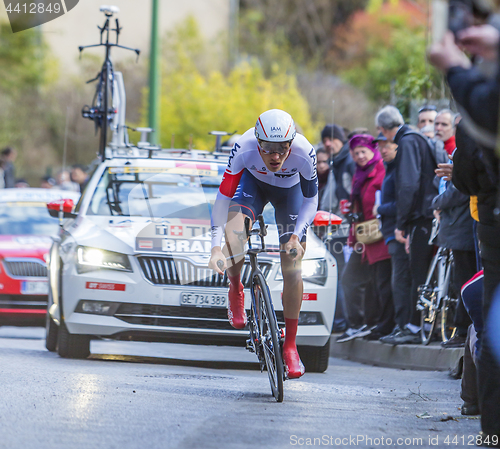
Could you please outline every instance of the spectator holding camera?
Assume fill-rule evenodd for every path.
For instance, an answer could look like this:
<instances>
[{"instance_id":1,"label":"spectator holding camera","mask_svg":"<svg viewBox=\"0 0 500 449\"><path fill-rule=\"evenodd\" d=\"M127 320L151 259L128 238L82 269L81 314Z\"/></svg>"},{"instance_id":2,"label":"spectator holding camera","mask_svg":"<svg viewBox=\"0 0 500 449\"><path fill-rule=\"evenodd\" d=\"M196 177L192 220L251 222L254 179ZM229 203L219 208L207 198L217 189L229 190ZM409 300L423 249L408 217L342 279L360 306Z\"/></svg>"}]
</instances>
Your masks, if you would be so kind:
<instances>
[{"instance_id":1,"label":"spectator holding camera","mask_svg":"<svg viewBox=\"0 0 500 449\"><path fill-rule=\"evenodd\" d=\"M483 309L484 324L481 350L478 361L478 382L479 404L481 412L481 425L484 436L500 436L500 359L495 353L491 339L491 330L500 324L489 321L495 291L500 283L500 210L497 201L499 178L499 162L496 153L498 135L500 83L500 68L498 62L500 32L491 25L472 26L458 33L458 43L471 54L496 64L496 76L488 77L477 67L473 67L469 59L458 46L453 33L448 32L441 42L431 47L429 57L432 63L446 75L452 94L459 105L467 128L464 139L469 135L482 144L481 149L476 145L464 145L464 152L477 150L478 160L457 157L461 152L457 134L457 152L453 177L453 181L464 193L477 194L479 221L477 229L481 247L481 256L484 272Z\"/></svg>"},{"instance_id":2,"label":"spectator holding camera","mask_svg":"<svg viewBox=\"0 0 500 449\"><path fill-rule=\"evenodd\" d=\"M353 178L351 198L351 216L352 223L348 243L354 249L345 268L342 281L350 326L344 334L338 338L337 343L368 335L373 332L378 337L389 334L394 326L393 317L394 313L393 309L391 283L391 263L388 251L375 216L373 210L376 200L376 192L380 191L385 174L385 170L381 156L371 135L362 134L353 136L349 142L353 159L356 164L356 171ZM370 291L370 284L374 285L375 295L365 295L366 291ZM369 317L375 317L375 327L370 329Z\"/></svg>"}]
</instances>

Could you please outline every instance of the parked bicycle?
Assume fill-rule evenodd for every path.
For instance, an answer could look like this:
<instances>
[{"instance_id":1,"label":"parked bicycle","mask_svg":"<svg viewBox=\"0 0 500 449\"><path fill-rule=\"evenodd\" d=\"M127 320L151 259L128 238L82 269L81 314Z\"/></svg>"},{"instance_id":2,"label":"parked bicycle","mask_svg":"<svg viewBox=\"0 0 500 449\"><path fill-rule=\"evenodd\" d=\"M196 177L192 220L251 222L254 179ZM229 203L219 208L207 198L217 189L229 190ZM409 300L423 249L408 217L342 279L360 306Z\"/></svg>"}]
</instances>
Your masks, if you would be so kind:
<instances>
[{"instance_id":1,"label":"parked bicycle","mask_svg":"<svg viewBox=\"0 0 500 449\"><path fill-rule=\"evenodd\" d=\"M454 320L454 316L458 301L458 297L453 288L452 283L452 275L454 264L453 254L452 250L446 248L440 247L433 258L430 266L425 284L419 286L417 308L421 313L421 335L423 344L428 345L433 339L436 331L437 323L440 317L440 332L442 341L446 342L452 337L455 331ZM438 229L437 222L432 234L437 234Z\"/></svg>"},{"instance_id":2,"label":"parked bicycle","mask_svg":"<svg viewBox=\"0 0 500 449\"><path fill-rule=\"evenodd\" d=\"M284 330L279 328L268 285L264 276L259 267L257 258L258 254L267 252L264 238L267 234L267 227L261 214L257 218L258 228L250 229L250 218L245 216L245 230L237 233L240 239L248 242L247 254L250 260L251 274L251 284L250 288L251 298L251 304L250 315L248 319L249 331L249 337L246 342L246 348L257 355L261 370L267 369L272 392L277 402L282 402L284 395L283 383L286 378L285 368L282 357ZM251 238L254 234L260 238L260 247L252 247ZM290 254L293 258L297 255L296 249L291 249ZM273 249L272 252L284 253L287 251ZM221 269L224 264L220 260L218 264Z\"/></svg>"},{"instance_id":3,"label":"parked bicycle","mask_svg":"<svg viewBox=\"0 0 500 449\"><path fill-rule=\"evenodd\" d=\"M117 17L115 20L115 28L110 28L110 19L120 10L115 6L101 6L100 11L104 13L106 17L105 23L102 27L98 27L100 31L100 43L95 45L81 46L79 48L80 54L84 49L103 46L106 48L105 55L105 60L100 71L94 79L87 81L87 83L98 81L93 101L91 106L85 105L82 109L82 116L94 121L96 130L100 130L100 139L99 154L103 160L107 141L107 129L117 111L113 103L114 95L114 75L112 62L110 58L110 51L112 47L116 47L136 52L137 58L140 54L140 50L127 47L118 44L119 36L121 30ZM110 32L116 32L116 43L110 43ZM105 42L102 41L105 35Z\"/></svg>"}]
</instances>

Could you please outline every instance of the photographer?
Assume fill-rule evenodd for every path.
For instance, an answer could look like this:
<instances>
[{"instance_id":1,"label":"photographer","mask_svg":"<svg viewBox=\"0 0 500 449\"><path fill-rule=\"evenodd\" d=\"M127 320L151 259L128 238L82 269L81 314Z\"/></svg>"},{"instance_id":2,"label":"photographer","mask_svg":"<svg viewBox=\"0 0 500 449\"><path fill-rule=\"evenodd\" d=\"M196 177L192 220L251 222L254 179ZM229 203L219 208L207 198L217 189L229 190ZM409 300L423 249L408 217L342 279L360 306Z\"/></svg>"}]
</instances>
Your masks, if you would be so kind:
<instances>
[{"instance_id":1,"label":"photographer","mask_svg":"<svg viewBox=\"0 0 500 449\"><path fill-rule=\"evenodd\" d=\"M471 159L461 167L456 161L452 180L460 190L460 184L465 184L471 194L477 189L479 218L478 235L481 245L481 254L484 270L483 314L485 321L482 346L478 364L478 377L479 405L482 413L481 420L482 431L486 436L500 435L500 362L495 356L491 339L488 318L493 299L494 292L500 280L500 266L499 209L496 202L497 192L489 192L481 191L482 180L486 176L493 186L498 187L498 180L499 167L495 152L497 146L499 113L500 71L498 65L498 58L500 35L497 29L490 25L470 27L458 32L456 37L449 31L440 42L432 46L429 53L430 61L446 75L452 94L460 106L468 134L483 145L480 149L475 144L471 148L479 150L479 157L483 160L485 169L478 172L476 164L470 164ZM473 67L470 60L462 51L459 45L474 57L495 64L495 76L489 77L482 72L479 67ZM457 157L461 149L457 133ZM464 145L464 152L471 145Z\"/></svg>"}]
</instances>

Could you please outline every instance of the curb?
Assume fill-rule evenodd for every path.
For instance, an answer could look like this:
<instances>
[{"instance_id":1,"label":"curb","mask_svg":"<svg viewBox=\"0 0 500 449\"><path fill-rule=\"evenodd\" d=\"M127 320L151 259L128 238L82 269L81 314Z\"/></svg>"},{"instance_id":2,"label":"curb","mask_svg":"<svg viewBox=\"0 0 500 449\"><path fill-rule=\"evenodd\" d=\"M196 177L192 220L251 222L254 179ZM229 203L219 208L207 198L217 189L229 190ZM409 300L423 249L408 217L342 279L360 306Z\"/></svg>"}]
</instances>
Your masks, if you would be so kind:
<instances>
[{"instance_id":1,"label":"curb","mask_svg":"<svg viewBox=\"0 0 500 449\"><path fill-rule=\"evenodd\" d=\"M394 346L382 343L378 341L371 341L360 339L356 339L342 343L336 343L335 339L338 335L332 335L330 351L330 356L349 360L376 366L413 370L444 371L449 371L453 373L460 373L464 348L442 348L438 341L427 346L406 344Z\"/></svg>"}]
</instances>

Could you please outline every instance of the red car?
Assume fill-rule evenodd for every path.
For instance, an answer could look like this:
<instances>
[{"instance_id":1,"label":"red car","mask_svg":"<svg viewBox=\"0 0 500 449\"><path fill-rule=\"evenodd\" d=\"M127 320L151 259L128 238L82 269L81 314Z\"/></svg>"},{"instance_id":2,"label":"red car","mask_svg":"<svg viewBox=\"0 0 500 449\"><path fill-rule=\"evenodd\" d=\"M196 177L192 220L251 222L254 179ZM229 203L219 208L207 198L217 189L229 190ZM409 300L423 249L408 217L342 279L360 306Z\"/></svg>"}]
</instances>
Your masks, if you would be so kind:
<instances>
[{"instance_id":1,"label":"red car","mask_svg":"<svg viewBox=\"0 0 500 449\"><path fill-rule=\"evenodd\" d=\"M0 325L15 325L44 324L47 306L48 285L47 278L47 258L52 242L51 236L57 235L59 226L59 220L48 215L46 204L53 201L64 198L72 198L76 202L80 195L79 193L53 189L25 188L0 190Z\"/></svg>"}]
</instances>

